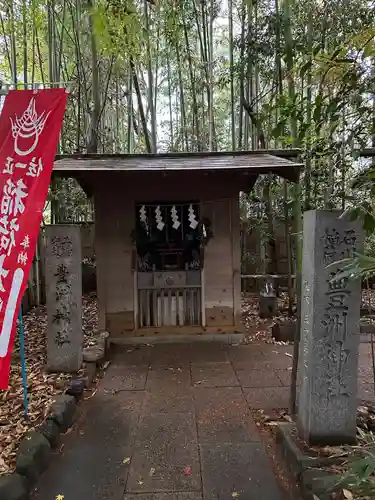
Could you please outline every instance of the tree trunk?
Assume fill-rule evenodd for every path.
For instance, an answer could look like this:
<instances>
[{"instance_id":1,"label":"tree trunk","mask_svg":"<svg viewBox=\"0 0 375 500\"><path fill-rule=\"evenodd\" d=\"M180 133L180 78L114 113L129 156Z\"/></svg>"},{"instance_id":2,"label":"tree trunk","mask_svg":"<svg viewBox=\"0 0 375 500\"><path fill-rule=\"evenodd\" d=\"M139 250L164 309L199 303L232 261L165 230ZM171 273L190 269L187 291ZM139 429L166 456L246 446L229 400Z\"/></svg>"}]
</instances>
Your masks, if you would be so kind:
<instances>
[{"instance_id":1,"label":"tree trunk","mask_svg":"<svg viewBox=\"0 0 375 500\"><path fill-rule=\"evenodd\" d=\"M94 30L92 13L93 7L93 0L87 0L87 5L89 13L89 31L91 43L91 58L92 80L92 92L93 108L91 114L91 120L90 135L87 150L88 153L98 153L98 136L101 106L100 101L100 91L99 74L97 50L96 36Z\"/></svg>"}]
</instances>

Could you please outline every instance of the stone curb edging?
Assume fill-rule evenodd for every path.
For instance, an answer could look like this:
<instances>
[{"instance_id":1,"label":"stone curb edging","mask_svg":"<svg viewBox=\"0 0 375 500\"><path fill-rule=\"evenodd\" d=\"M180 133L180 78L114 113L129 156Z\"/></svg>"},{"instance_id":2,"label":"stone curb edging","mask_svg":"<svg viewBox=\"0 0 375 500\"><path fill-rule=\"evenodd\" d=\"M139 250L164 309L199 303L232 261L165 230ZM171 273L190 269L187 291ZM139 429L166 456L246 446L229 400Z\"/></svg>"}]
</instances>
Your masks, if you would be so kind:
<instances>
[{"instance_id":1,"label":"stone curb edging","mask_svg":"<svg viewBox=\"0 0 375 500\"><path fill-rule=\"evenodd\" d=\"M108 338L106 336L99 345L100 355L91 361L86 361L86 377L71 380L64 394L55 397L49 410L49 414L38 428L27 433L21 441L17 452L15 472L8 474L0 475L0 500L29 500L29 495L39 476L48 466L52 450L58 447L61 434L65 433L74 424L78 402L81 398L86 388L90 388L100 368L100 364L104 359L109 348Z\"/></svg>"},{"instance_id":2,"label":"stone curb edging","mask_svg":"<svg viewBox=\"0 0 375 500\"><path fill-rule=\"evenodd\" d=\"M314 500L314 495L321 500L328 500L332 499L332 493L336 491L338 487L345 487L345 485L341 480L340 476L321 469L322 467L342 463L343 459L338 457L314 457L303 453L296 444L293 435L295 435L295 428L294 424L288 423L280 423L276 428L276 440L277 446L289 470L297 481L299 485L301 496L304 500Z\"/></svg>"}]
</instances>

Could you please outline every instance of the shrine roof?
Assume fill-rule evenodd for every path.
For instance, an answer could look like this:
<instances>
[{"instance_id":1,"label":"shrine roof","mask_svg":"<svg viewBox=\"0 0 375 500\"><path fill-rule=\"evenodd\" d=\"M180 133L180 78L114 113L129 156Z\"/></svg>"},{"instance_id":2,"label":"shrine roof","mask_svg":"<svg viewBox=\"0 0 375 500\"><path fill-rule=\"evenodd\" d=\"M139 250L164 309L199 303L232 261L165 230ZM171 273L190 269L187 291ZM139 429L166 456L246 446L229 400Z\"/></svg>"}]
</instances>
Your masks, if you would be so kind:
<instances>
[{"instance_id":1,"label":"shrine roof","mask_svg":"<svg viewBox=\"0 0 375 500\"><path fill-rule=\"evenodd\" d=\"M72 176L83 171L107 172L114 171L161 172L184 171L185 175L189 171L240 171L255 175L270 173L274 173L297 183L299 176L299 171L304 164L290 160L298 158L299 150L286 149L284 150L263 150L228 152L203 152L181 153L145 154L92 154L56 155L53 171Z\"/></svg>"}]
</instances>

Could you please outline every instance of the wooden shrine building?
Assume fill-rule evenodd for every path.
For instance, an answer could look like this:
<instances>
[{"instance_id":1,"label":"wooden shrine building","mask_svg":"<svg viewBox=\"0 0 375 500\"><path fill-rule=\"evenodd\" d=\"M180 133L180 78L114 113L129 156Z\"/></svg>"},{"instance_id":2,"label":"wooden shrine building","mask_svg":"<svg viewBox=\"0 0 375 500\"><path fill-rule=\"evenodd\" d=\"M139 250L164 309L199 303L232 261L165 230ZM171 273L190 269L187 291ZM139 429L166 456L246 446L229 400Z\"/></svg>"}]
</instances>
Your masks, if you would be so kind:
<instances>
[{"instance_id":1,"label":"wooden shrine building","mask_svg":"<svg viewBox=\"0 0 375 500\"><path fill-rule=\"evenodd\" d=\"M183 334L241 333L241 269L239 192L251 190L259 174L273 173L297 183L301 165L290 160L294 152L286 150L277 152L195 153L145 155L83 155L57 158L54 167L55 174L76 178L88 195L94 197L95 213L95 245L100 328L107 329L113 340L129 337L178 335Z\"/></svg>"}]
</instances>

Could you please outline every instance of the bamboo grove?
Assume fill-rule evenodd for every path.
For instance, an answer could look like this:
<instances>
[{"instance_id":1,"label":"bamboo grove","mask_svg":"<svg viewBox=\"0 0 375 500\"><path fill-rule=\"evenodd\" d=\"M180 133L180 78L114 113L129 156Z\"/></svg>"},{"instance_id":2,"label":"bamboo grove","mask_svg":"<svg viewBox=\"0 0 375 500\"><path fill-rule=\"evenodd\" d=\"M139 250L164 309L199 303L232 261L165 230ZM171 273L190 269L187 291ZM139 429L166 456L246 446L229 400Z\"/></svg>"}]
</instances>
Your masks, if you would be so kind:
<instances>
[{"instance_id":1,"label":"bamboo grove","mask_svg":"<svg viewBox=\"0 0 375 500\"><path fill-rule=\"evenodd\" d=\"M362 201L364 192L351 190L353 179L361 165L354 154L360 149L375 144L375 109L373 96L375 69L375 11L373 2L348 0L46 0L4 0L0 9L0 80L2 85L24 88L36 83L47 85L67 85L71 92L59 152L124 153L223 150L299 147L306 166L300 189L294 189L273 177L261 178L252 194L243 198L245 218L263 213L269 222L267 230L272 231L272 217L289 218L296 203L304 209L315 207L339 207L345 209Z\"/></svg>"}]
</instances>

